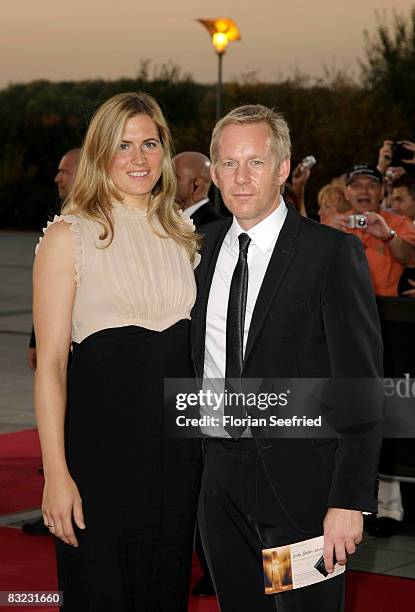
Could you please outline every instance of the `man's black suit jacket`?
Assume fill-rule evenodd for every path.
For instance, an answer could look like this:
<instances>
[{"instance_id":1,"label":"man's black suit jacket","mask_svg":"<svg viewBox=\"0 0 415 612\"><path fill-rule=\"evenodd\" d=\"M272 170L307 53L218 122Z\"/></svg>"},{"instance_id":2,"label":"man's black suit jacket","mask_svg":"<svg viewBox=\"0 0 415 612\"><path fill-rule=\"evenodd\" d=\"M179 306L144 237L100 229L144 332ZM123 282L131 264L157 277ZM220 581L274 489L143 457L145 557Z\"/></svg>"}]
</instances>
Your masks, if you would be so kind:
<instances>
[{"instance_id":1,"label":"man's black suit jacket","mask_svg":"<svg viewBox=\"0 0 415 612\"><path fill-rule=\"evenodd\" d=\"M210 201L208 201L195 211L190 217L193 221L197 229L201 226L220 220L224 218L213 206Z\"/></svg>"},{"instance_id":2,"label":"man's black suit jacket","mask_svg":"<svg viewBox=\"0 0 415 612\"><path fill-rule=\"evenodd\" d=\"M377 310L365 253L357 238L300 216L293 207L288 206L288 213L278 238L257 299L250 326L244 360L242 378L381 378L382 374L382 344ZM322 522L328 507L346 508L370 512L377 512L377 470L381 440L378 427L366 437L337 438L255 439L256 431L252 429L263 467L258 473L257 502L270 507L277 500L294 526L305 534L322 532ZM201 261L196 270L198 296L193 314L192 336L193 356L196 374L199 379L203 376L207 303L214 270L221 245L233 219L227 219L209 225L206 229ZM379 423L381 419L382 399L377 398L369 420ZM263 494L271 485L273 496Z\"/></svg>"}]
</instances>

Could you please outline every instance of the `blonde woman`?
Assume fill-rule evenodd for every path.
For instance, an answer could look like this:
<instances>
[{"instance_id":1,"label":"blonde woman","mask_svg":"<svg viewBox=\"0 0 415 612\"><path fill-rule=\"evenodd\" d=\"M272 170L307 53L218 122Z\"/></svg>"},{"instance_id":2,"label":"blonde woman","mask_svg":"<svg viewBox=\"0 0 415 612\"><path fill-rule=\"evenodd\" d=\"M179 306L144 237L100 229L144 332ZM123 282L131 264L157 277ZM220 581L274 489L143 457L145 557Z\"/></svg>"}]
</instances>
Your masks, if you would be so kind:
<instances>
[{"instance_id":1,"label":"blonde woman","mask_svg":"<svg viewBox=\"0 0 415 612\"><path fill-rule=\"evenodd\" d=\"M335 214L340 213L344 213L350 210L350 205L345 197L344 191L345 183L340 179L333 179L332 182L322 187L319 192L317 197L318 205L318 214L321 223L329 225L331 217Z\"/></svg>"},{"instance_id":2,"label":"blonde woman","mask_svg":"<svg viewBox=\"0 0 415 612\"><path fill-rule=\"evenodd\" d=\"M91 121L83 146L75 182L61 215L48 225L34 261L34 319L39 354L35 380L35 403L42 448L45 482L42 510L44 521L57 540L59 586L64 592L65 612L186 611L193 535L200 471L200 450L198 440L165 440L162 435L163 377L193 377L189 348L189 320L196 293L193 268L197 262L198 236L176 208L174 174L171 162L171 138L167 124L156 101L142 92L116 95L101 106ZM72 344L73 358L67 375L68 352Z\"/></svg>"}]
</instances>

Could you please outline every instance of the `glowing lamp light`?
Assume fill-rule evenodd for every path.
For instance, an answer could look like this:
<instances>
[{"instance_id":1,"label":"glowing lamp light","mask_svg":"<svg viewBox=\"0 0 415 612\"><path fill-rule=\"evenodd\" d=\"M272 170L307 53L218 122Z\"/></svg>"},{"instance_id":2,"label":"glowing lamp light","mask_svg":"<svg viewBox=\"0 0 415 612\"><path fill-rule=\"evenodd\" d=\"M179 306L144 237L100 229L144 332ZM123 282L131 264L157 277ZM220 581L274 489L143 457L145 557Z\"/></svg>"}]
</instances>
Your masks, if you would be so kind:
<instances>
[{"instance_id":1,"label":"glowing lamp light","mask_svg":"<svg viewBox=\"0 0 415 612\"><path fill-rule=\"evenodd\" d=\"M221 32L215 32L212 36L212 43L217 53L224 53L227 47L229 42L228 38L226 34Z\"/></svg>"},{"instance_id":2,"label":"glowing lamp light","mask_svg":"<svg viewBox=\"0 0 415 612\"><path fill-rule=\"evenodd\" d=\"M196 19L205 27L209 34L218 59L218 72L216 92L216 119L219 120L222 115L222 70L223 58L229 42L238 41L242 39L237 25L232 19L220 17L212 19ZM219 193L216 189L215 194L215 206L219 210Z\"/></svg>"},{"instance_id":3,"label":"glowing lamp light","mask_svg":"<svg viewBox=\"0 0 415 612\"><path fill-rule=\"evenodd\" d=\"M238 41L241 39L240 33L237 25L232 19L226 18L216 18L214 19L198 19L197 21L201 23L208 31L211 37L212 43L217 53L221 55L225 52L229 42Z\"/></svg>"}]
</instances>

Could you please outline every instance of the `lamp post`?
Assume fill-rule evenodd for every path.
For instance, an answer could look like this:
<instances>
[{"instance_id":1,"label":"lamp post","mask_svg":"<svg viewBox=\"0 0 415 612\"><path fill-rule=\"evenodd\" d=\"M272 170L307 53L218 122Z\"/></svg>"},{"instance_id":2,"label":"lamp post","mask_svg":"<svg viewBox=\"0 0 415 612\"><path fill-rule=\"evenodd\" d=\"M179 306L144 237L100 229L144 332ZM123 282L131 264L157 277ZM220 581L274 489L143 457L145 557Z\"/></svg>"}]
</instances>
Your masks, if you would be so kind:
<instances>
[{"instance_id":1,"label":"lamp post","mask_svg":"<svg viewBox=\"0 0 415 612\"><path fill-rule=\"evenodd\" d=\"M216 18L214 19L197 19L208 31L211 37L211 41L218 56L218 74L216 96L216 120L218 121L222 115L222 64L223 56L229 43L233 41L237 41L241 39L240 33L238 28L234 21L228 18Z\"/></svg>"}]
</instances>

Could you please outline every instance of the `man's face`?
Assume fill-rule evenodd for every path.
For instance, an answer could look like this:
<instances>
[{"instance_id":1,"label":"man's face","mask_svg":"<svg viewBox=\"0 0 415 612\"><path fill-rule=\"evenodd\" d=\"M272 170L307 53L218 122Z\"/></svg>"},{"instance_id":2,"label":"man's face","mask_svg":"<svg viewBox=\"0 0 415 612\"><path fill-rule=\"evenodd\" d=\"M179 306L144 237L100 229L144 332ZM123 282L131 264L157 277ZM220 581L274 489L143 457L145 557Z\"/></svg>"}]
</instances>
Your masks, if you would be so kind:
<instances>
[{"instance_id":1,"label":"man's face","mask_svg":"<svg viewBox=\"0 0 415 612\"><path fill-rule=\"evenodd\" d=\"M59 196L61 200L64 200L67 196L73 184L75 177L79 158L77 154L69 154L63 156L59 164L57 173L54 180L57 185Z\"/></svg>"},{"instance_id":2,"label":"man's face","mask_svg":"<svg viewBox=\"0 0 415 612\"><path fill-rule=\"evenodd\" d=\"M413 220L415 220L415 198L412 197L408 190L407 186L402 186L398 187L394 187L392 193L392 208L394 212L401 215L405 215L409 217Z\"/></svg>"},{"instance_id":3,"label":"man's face","mask_svg":"<svg viewBox=\"0 0 415 612\"><path fill-rule=\"evenodd\" d=\"M179 157L173 160L177 184L176 201L182 205L183 209L186 209L194 203L192 197L194 189L194 179L184 160Z\"/></svg>"},{"instance_id":4,"label":"man's face","mask_svg":"<svg viewBox=\"0 0 415 612\"><path fill-rule=\"evenodd\" d=\"M362 175L354 177L346 187L345 192L346 198L352 207L357 213L374 212L378 211L383 195L383 185L375 179L369 176Z\"/></svg>"},{"instance_id":5,"label":"man's face","mask_svg":"<svg viewBox=\"0 0 415 612\"><path fill-rule=\"evenodd\" d=\"M231 125L224 128L219 141L218 161L211 168L212 179L221 191L222 197L226 206L235 217L243 229L248 230L261 221L278 207L280 199L280 187L288 177L290 169L290 160L284 160L278 167L275 154L272 150L270 130L266 122L253 124L239 125Z\"/></svg>"}]
</instances>

